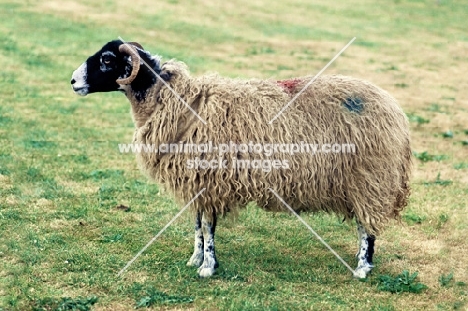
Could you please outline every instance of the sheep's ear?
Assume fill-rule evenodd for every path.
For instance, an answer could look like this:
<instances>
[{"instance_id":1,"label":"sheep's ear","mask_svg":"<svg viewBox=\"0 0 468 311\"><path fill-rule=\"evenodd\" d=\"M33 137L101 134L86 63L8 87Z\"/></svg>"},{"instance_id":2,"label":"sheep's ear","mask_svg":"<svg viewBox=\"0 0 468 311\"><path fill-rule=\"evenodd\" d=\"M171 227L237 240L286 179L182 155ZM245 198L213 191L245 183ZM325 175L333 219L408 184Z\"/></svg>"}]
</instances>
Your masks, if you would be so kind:
<instances>
[{"instance_id":1,"label":"sheep's ear","mask_svg":"<svg viewBox=\"0 0 468 311\"><path fill-rule=\"evenodd\" d=\"M181 66L181 64L172 60L170 60L162 65L161 68L162 69L159 75L164 81L168 81L174 76L178 76L186 74L184 66L186 65Z\"/></svg>"},{"instance_id":2,"label":"sheep's ear","mask_svg":"<svg viewBox=\"0 0 468 311\"><path fill-rule=\"evenodd\" d=\"M169 81L172 76L172 73L168 70L164 70L160 72L159 76L165 81Z\"/></svg>"},{"instance_id":3,"label":"sheep's ear","mask_svg":"<svg viewBox=\"0 0 468 311\"><path fill-rule=\"evenodd\" d=\"M137 42L128 42L128 43L141 49L142 50L144 50L143 46Z\"/></svg>"}]
</instances>

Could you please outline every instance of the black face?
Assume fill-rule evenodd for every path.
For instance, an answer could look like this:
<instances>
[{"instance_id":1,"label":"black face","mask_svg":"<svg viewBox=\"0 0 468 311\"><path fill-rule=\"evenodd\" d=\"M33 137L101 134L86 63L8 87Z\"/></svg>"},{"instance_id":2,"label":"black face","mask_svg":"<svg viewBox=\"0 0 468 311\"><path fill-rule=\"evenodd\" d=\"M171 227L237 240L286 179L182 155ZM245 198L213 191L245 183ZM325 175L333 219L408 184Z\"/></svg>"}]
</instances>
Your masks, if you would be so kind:
<instances>
[{"instance_id":1,"label":"black face","mask_svg":"<svg viewBox=\"0 0 468 311\"><path fill-rule=\"evenodd\" d=\"M72 76L71 82L73 90L78 94L84 96L90 93L116 91L121 90L121 86L115 81L120 78L125 78L130 75L132 68L129 56L120 52L119 47L123 42L119 40L115 40L104 45L102 49L92 56L89 57L79 68L75 70ZM150 66L152 70L142 65L136 79L130 84L133 90L141 93L146 91L150 86L156 82L156 77L152 71L159 73L159 63L158 59L154 58L147 52L138 48L137 50L142 60Z\"/></svg>"},{"instance_id":2,"label":"black face","mask_svg":"<svg viewBox=\"0 0 468 311\"><path fill-rule=\"evenodd\" d=\"M131 71L131 66L128 62L128 56L119 52L119 47L122 43L119 39L108 43L99 51L95 55L91 56L73 73L71 83L74 91L81 95L85 95L96 92L102 92L117 91L121 86L115 82L120 77L124 77L127 71Z\"/></svg>"}]
</instances>

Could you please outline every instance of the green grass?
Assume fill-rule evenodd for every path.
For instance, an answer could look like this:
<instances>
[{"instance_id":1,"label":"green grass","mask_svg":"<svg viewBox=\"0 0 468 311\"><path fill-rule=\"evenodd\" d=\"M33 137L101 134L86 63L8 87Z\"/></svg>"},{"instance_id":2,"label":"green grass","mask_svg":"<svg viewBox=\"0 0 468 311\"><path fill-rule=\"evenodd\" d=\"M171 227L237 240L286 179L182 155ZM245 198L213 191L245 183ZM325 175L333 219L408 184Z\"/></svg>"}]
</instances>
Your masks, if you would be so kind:
<instances>
[{"instance_id":1,"label":"green grass","mask_svg":"<svg viewBox=\"0 0 468 311\"><path fill-rule=\"evenodd\" d=\"M439 282L441 286L446 287L450 285L453 280L453 273L448 273L450 274L444 275L442 274L439 278Z\"/></svg>"},{"instance_id":2,"label":"green grass","mask_svg":"<svg viewBox=\"0 0 468 311\"><path fill-rule=\"evenodd\" d=\"M173 1L94 2L90 0L59 2L33 2L10 0L0 4L0 168L0 310L127 310L139 307L153 309L238 310L341 310L464 309L468 300L466 239L468 228L466 200L468 193L466 176L468 149L460 141L466 141L468 112L466 82L466 7L464 1L391 1L384 5L362 1L356 3L247 1L208 3ZM414 150L426 150L415 154L415 170L409 207L403 212L403 223L393 223L377 240L374 271L366 281L359 282L292 216L285 214L267 214L251 205L236 218L221 220L217 232L217 249L221 266L213 279L199 279L196 270L185 266L193 248L193 227L189 213L182 216L120 278L115 275L180 209L167 194L138 172L133 155L120 154L117 145L131 141L134 128L125 97L117 93L96 94L81 98L72 93L69 84L72 71L102 45L118 36L139 42L147 49L168 59L175 57L186 62L194 74L212 71L234 77L283 78L316 73L355 35L359 38L325 73L349 74L375 82L395 96L408 114ZM351 265L355 265L356 238L354 225L332 215L304 215L305 220ZM428 287L420 293L406 292L397 295L382 291L382 285L400 292L418 282ZM419 272L417 282L413 274L400 274L403 270ZM435 73L444 83L434 84Z\"/></svg>"},{"instance_id":3,"label":"green grass","mask_svg":"<svg viewBox=\"0 0 468 311\"><path fill-rule=\"evenodd\" d=\"M378 289L383 291L387 291L393 293L401 293L406 292L419 294L428 287L421 283L416 281L416 279L418 274L419 273L415 272L411 274L406 270L400 274L394 277L387 275L381 275L379 278L379 284Z\"/></svg>"},{"instance_id":4,"label":"green grass","mask_svg":"<svg viewBox=\"0 0 468 311\"><path fill-rule=\"evenodd\" d=\"M454 134L452 131L449 130L447 131L443 133L442 132L442 137L445 138L453 138Z\"/></svg>"},{"instance_id":5,"label":"green grass","mask_svg":"<svg viewBox=\"0 0 468 311\"><path fill-rule=\"evenodd\" d=\"M75 310L86 311L91 310L92 306L98 301L97 297L93 296L94 297L84 298L79 297L75 299L73 299L66 297L59 299L47 298L33 301L32 308L35 311L46 311L51 310L60 311Z\"/></svg>"},{"instance_id":6,"label":"green grass","mask_svg":"<svg viewBox=\"0 0 468 311\"><path fill-rule=\"evenodd\" d=\"M453 166L455 170L456 169L457 170L468 169L468 163L461 162L463 163L458 163Z\"/></svg>"},{"instance_id":7,"label":"green grass","mask_svg":"<svg viewBox=\"0 0 468 311\"><path fill-rule=\"evenodd\" d=\"M447 159L449 157L446 155L434 155L430 154L426 151L420 153L418 152L413 152L413 155L419 160L424 163L425 162L434 161L439 162Z\"/></svg>"},{"instance_id":8,"label":"green grass","mask_svg":"<svg viewBox=\"0 0 468 311\"><path fill-rule=\"evenodd\" d=\"M171 296L159 291L151 286L143 290L144 293L142 298L137 299L137 303L135 307L136 309L145 307L149 307L153 305L160 304L188 304L193 302L195 300L191 297L175 296ZM139 283L135 285L140 285Z\"/></svg>"},{"instance_id":9,"label":"green grass","mask_svg":"<svg viewBox=\"0 0 468 311\"><path fill-rule=\"evenodd\" d=\"M406 212L403 216L403 218L407 223L411 225L414 224L420 224L424 221L426 220L426 216L420 215L417 214L412 211L406 211Z\"/></svg>"},{"instance_id":10,"label":"green grass","mask_svg":"<svg viewBox=\"0 0 468 311\"><path fill-rule=\"evenodd\" d=\"M418 124L419 125L423 124L428 123L431 121L429 120L424 118L418 115L416 115L412 113L407 113L407 116L410 122L414 122Z\"/></svg>"},{"instance_id":11,"label":"green grass","mask_svg":"<svg viewBox=\"0 0 468 311\"><path fill-rule=\"evenodd\" d=\"M427 186L435 185L446 186L450 185L454 182L450 180L445 180L440 178L440 172L439 172L434 181L427 182L423 183Z\"/></svg>"}]
</instances>

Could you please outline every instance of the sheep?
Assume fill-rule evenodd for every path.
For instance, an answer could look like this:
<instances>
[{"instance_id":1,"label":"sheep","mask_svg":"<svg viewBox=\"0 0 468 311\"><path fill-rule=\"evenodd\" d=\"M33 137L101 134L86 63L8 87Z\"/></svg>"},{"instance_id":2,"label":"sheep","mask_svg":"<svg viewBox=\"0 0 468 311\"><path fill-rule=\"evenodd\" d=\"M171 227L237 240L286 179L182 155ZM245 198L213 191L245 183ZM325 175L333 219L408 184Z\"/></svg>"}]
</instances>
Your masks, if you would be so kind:
<instances>
[{"instance_id":1,"label":"sheep","mask_svg":"<svg viewBox=\"0 0 468 311\"><path fill-rule=\"evenodd\" d=\"M266 211L279 212L287 210L275 193L297 212L321 212L333 213L356 221L359 241L358 262L354 275L364 279L373 268L374 244L377 236L391 219L399 220L401 212L406 205L410 191L411 153L408 120L395 99L384 90L366 81L340 75L320 76L301 94L275 122L269 122L313 77L303 77L282 81L253 79L247 80L225 78L213 73L193 78L184 63L173 60L162 63L160 56L153 56L138 43L125 43L118 39L106 44L74 71L71 82L74 92L82 96L96 92L121 91L129 99L135 128L133 143L160 146L167 144L204 144L208 141L214 145L233 144L283 144L313 142L318 145L333 143L349 143L355 146L355 154L298 152L246 153L232 147L223 154L197 150L190 152L141 152L136 154L138 164L142 172L171 192L178 203L187 203L204 189L204 193L195 199L191 207L195 217L195 235L194 252L186 265L198 267L200 277L211 277L219 266L215 251L214 237L217 219L229 213L237 211L252 202ZM215 167L195 168L193 158L219 164ZM239 163L252 163L256 160L257 166L240 167ZM206 121L205 126L199 119Z\"/></svg>"}]
</instances>

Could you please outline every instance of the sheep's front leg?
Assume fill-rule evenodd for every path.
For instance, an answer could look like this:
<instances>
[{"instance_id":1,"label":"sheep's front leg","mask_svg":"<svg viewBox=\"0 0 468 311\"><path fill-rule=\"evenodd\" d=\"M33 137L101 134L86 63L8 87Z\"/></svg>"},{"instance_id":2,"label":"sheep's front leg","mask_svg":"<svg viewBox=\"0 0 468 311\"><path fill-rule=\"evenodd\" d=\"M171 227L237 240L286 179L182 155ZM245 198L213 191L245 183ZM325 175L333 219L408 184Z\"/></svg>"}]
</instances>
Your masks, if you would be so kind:
<instances>
[{"instance_id":1,"label":"sheep's front leg","mask_svg":"<svg viewBox=\"0 0 468 311\"><path fill-rule=\"evenodd\" d=\"M210 218L206 213L203 213L202 220L202 229L204 245L204 251L203 262L198 271L200 277L208 277L212 276L215 272L215 270L219 265L216 258L215 251L214 237L216 224L216 215L214 212Z\"/></svg>"},{"instance_id":2,"label":"sheep's front leg","mask_svg":"<svg viewBox=\"0 0 468 311\"><path fill-rule=\"evenodd\" d=\"M190 259L187 263L187 266L192 266L199 267L202 265L204 258L204 242L202 228L202 217L200 212L197 212L197 213L195 217L195 235L194 248L194 252Z\"/></svg>"},{"instance_id":3,"label":"sheep's front leg","mask_svg":"<svg viewBox=\"0 0 468 311\"><path fill-rule=\"evenodd\" d=\"M371 271L374 266L372 262L372 258L374 253L374 248L375 236L368 234L363 226L357 220L357 226L359 242L359 249L356 255L358 259L358 265L355 271L355 277L362 278L366 278L367 274Z\"/></svg>"}]
</instances>

